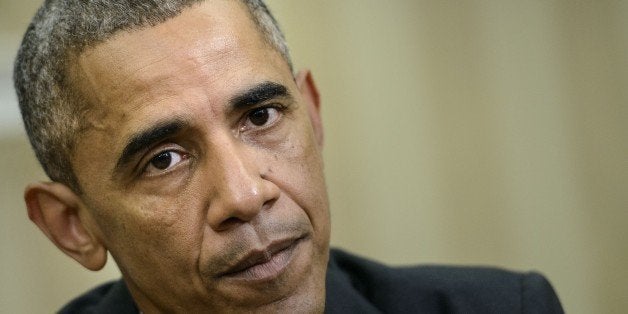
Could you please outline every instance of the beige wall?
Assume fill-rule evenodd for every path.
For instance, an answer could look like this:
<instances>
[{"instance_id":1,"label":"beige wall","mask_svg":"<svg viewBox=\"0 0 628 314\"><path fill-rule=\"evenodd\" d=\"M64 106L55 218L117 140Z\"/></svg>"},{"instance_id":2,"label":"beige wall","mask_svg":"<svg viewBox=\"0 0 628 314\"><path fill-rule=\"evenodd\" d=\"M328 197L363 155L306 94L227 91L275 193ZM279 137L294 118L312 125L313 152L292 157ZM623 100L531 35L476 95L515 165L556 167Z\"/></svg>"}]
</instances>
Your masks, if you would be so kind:
<instances>
[{"instance_id":1,"label":"beige wall","mask_svg":"<svg viewBox=\"0 0 628 314\"><path fill-rule=\"evenodd\" d=\"M340 1L269 1L284 27L297 65L311 67L321 90L326 131L325 160L333 214L333 244L393 264L426 263L489 264L522 270L536 269L546 274L555 286L568 313L620 313L628 307L625 291L628 287L628 253L624 239L628 238L628 122L628 1L387 1L364 0ZM1 141L0 174L1 219L0 312L49 312L83 289L117 274L112 266L103 275L84 271L60 253L28 222L20 198L24 183L42 176L22 136L6 134ZM11 11L11 23L18 25L33 8L21 9L0 0L0 21ZM2 21L3 38L14 38L14 27Z\"/></svg>"}]
</instances>

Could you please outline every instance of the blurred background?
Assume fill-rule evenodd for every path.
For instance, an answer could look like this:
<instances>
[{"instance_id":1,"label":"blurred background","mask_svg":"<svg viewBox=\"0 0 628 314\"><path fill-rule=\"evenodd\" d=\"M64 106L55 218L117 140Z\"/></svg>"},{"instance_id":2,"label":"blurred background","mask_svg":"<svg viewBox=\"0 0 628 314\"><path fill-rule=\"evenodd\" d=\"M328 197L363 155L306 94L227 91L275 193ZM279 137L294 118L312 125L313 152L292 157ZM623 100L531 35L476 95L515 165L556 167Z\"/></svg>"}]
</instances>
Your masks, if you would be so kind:
<instances>
[{"instance_id":1,"label":"blurred background","mask_svg":"<svg viewBox=\"0 0 628 314\"><path fill-rule=\"evenodd\" d=\"M325 162L332 209L332 244L393 265L425 263L492 265L518 270L537 270L548 276L568 313L621 313L628 308L628 123L628 1L482 1L268 0L284 29L297 67L311 67L321 92L326 133ZM0 313L50 313L81 292L119 274L112 262L102 272L89 272L58 251L28 220L21 196L26 182L45 179L24 135L11 82L12 62L25 27L41 1L0 1L0 151Z\"/></svg>"}]
</instances>

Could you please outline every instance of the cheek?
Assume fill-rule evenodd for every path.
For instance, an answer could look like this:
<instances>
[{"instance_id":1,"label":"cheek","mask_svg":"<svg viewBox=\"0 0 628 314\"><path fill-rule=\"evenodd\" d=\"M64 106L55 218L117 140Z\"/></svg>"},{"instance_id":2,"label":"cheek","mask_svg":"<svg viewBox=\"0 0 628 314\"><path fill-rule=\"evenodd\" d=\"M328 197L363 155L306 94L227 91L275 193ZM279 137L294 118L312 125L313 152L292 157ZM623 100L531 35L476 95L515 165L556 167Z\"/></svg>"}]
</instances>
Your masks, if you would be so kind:
<instances>
[{"instance_id":1,"label":"cheek","mask_svg":"<svg viewBox=\"0 0 628 314\"><path fill-rule=\"evenodd\" d=\"M117 200L104 203L108 206L99 206L97 220L103 235L103 241L118 263L121 268L137 269L134 273L140 273L144 270L172 272L171 266L178 271L190 273L189 269L194 262L198 249L194 249L200 241L199 226L203 220L198 209L201 205L193 202L199 198L193 196L191 191L184 191L175 197L167 198L134 194L133 198L128 197L131 193L107 198Z\"/></svg>"},{"instance_id":2,"label":"cheek","mask_svg":"<svg viewBox=\"0 0 628 314\"><path fill-rule=\"evenodd\" d=\"M307 215L315 231L323 235L328 234L329 224L328 201L325 181L323 173L323 163L321 153L311 128L308 124L301 124L300 128L296 128L287 136L282 149L269 152L269 156L265 158L268 171L267 177L292 199Z\"/></svg>"}]
</instances>

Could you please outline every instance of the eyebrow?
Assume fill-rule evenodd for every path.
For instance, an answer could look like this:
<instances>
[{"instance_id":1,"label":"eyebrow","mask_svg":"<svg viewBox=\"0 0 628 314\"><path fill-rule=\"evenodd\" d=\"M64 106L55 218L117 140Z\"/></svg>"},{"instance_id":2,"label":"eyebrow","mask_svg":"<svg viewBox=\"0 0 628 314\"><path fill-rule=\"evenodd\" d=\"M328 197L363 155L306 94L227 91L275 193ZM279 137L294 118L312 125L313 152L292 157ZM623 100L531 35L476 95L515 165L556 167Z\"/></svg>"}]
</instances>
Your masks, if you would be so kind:
<instances>
[{"instance_id":1,"label":"eyebrow","mask_svg":"<svg viewBox=\"0 0 628 314\"><path fill-rule=\"evenodd\" d=\"M180 119L173 119L175 120L164 121L156 124L144 130L138 132L131 136L130 139L123 150L119 158L115 168L117 172L131 161L136 154L149 148L153 145L180 132L187 127L188 123Z\"/></svg>"},{"instance_id":2,"label":"eyebrow","mask_svg":"<svg viewBox=\"0 0 628 314\"><path fill-rule=\"evenodd\" d=\"M274 98L287 97L291 97L291 96L287 88L283 85L269 81L265 81L231 98L229 102L233 109L244 109Z\"/></svg>"}]
</instances>

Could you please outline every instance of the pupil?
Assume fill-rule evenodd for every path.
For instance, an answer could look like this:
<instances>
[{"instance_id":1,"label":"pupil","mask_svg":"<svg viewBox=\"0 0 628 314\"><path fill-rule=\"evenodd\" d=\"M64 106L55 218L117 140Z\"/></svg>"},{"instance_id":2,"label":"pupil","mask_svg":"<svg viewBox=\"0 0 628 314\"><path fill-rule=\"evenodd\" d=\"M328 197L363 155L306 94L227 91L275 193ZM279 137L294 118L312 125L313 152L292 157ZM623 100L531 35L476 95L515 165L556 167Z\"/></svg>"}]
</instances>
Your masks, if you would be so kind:
<instances>
[{"instance_id":1,"label":"pupil","mask_svg":"<svg viewBox=\"0 0 628 314\"><path fill-rule=\"evenodd\" d=\"M259 126L263 125L267 122L269 117L268 110L265 108L257 110L251 113L249 118L252 123L257 126Z\"/></svg>"},{"instance_id":2,"label":"pupil","mask_svg":"<svg viewBox=\"0 0 628 314\"><path fill-rule=\"evenodd\" d=\"M151 164L156 168L162 170L166 169L170 164L172 159L170 152L163 152L151 159Z\"/></svg>"}]
</instances>

